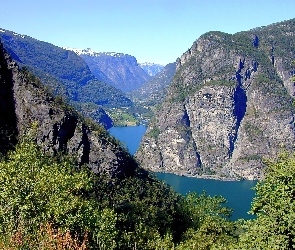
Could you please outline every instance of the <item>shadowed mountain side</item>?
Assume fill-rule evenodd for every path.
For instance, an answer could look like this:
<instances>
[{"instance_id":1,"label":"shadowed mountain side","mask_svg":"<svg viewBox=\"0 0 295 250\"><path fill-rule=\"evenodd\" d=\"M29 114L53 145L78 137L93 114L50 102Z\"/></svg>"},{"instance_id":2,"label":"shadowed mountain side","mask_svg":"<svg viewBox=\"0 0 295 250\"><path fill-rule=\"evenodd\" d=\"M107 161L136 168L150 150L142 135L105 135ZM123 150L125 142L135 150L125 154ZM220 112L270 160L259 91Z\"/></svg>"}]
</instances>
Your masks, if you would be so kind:
<instances>
[{"instance_id":1,"label":"shadowed mountain side","mask_svg":"<svg viewBox=\"0 0 295 250\"><path fill-rule=\"evenodd\" d=\"M36 124L36 142L46 151L54 155L61 153L75 153L79 165L87 164L95 173L104 174L111 177L118 176L133 175L134 171L137 167L137 164L127 151L123 148L117 140L110 136L108 132L101 126L80 116L74 109L64 104L60 98L56 98L52 95L48 93L38 78L28 71L24 69L20 71L16 64L4 50L2 44L0 44L0 84L1 94L0 110L1 114L0 125L3 133L1 135L1 143L7 141L12 144L17 142L14 138L20 137L29 131L27 130ZM0 147L1 151L5 153L6 148Z\"/></svg>"},{"instance_id":2,"label":"shadowed mountain side","mask_svg":"<svg viewBox=\"0 0 295 250\"><path fill-rule=\"evenodd\" d=\"M28 36L22 35L6 30L0 29L0 38L5 48L11 55L13 60L17 61L20 67L24 66L41 79L43 84L47 86L51 90L54 95L60 95L66 98L70 102L76 102L75 106L79 105L78 103L84 104L89 102L102 106L106 105L109 107L132 106L131 100L127 98L123 92L104 82L97 80L90 70L88 66L84 60L72 51L66 50L48 43L37 40ZM97 109L96 112L92 112L90 115L94 120L99 121L102 114L98 114L101 109ZM85 112L86 116L90 112Z\"/></svg>"},{"instance_id":3,"label":"shadowed mountain side","mask_svg":"<svg viewBox=\"0 0 295 250\"><path fill-rule=\"evenodd\" d=\"M141 87L143 84L145 82L151 78L138 64L136 58L132 56L120 53L94 53L93 55L83 54L80 55L83 59L88 65L93 74L99 79L104 81L110 84L116 88L124 92L128 92Z\"/></svg>"}]
</instances>

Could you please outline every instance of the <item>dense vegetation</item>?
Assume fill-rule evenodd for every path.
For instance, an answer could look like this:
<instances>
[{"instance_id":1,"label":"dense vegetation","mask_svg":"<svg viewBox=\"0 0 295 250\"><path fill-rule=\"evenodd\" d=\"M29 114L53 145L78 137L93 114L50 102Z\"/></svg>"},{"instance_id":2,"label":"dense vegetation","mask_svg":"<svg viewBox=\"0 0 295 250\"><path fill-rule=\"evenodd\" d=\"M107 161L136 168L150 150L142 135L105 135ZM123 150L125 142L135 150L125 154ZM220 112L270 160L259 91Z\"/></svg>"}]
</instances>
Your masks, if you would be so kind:
<instances>
[{"instance_id":1,"label":"dense vegetation","mask_svg":"<svg viewBox=\"0 0 295 250\"><path fill-rule=\"evenodd\" d=\"M251 213L256 214L258 219L247 221L233 222L227 219L232 211L224 206L225 200L221 197L210 197L205 194L191 193L184 197L174 192L171 188L143 170L137 169L134 176L121 179L110 179L93 174L87 167L77 167L75 163L75 155L59 155L53 158L46 154L34 142L34 129L31 129L10 154L0 160L0 247L6 249L66 249L252 249L293 249L295 233L294 227L295 155L282 154L277 161L269 161L264 181L258 183L255 189L257 193L253 203Z\"/></svg>"},{"instance_id":2,"label":"dense vegetation","mask_svg":"<svg viewBox=\"0 0 295 250\"><path fill-rule=\"evenodd\" d=\"M295 226L294 228L295 204L294 196L295 190L295 154L291 155L284 153L279 156L277 160L268 161L264 180L258 183L255 188L256 192L256 196L252 204L251 213L257 215L257 219L251 221L245 222L244 226L245 234L241 235L240 245L247 249L295 249Z\"/></svg>"},{"instance_id":3,"label":"dense vegetation","mask_svg":"<svg viewBox=\"0 0 295 250\"><path fill-rule=\"evenodd\" d=\"M134 248L143 249L171 248L175 244L187 238L189 233L197 232L200 227L206 231L200 231L198 237L206 235L211 223L216 224L216 231L207 233L216 235L212 238L212 243L228 237L233 240L233 223L218 215L228 216L231 211L219 205L225 201L219 197L211 198L204 195L191 194L185 198L177 194L166 185L139 169L134 176L123 179L110 180L94 174L85 167L79 169L75 164L75 157L60 155L54 158L47 155L34 143L32 131L29 131L29 135L22 139L14 151L10 152L7 157L2 158L0 165L0 241L3 246L19 249L34 249L43 244L45 250L47 244L60 244L57 240L50 242L51 234L59 234L62 240L66 237L77 240L81 246L83 241L89 248L110 249L130 249Z\"/></svg>"}]
</instances>

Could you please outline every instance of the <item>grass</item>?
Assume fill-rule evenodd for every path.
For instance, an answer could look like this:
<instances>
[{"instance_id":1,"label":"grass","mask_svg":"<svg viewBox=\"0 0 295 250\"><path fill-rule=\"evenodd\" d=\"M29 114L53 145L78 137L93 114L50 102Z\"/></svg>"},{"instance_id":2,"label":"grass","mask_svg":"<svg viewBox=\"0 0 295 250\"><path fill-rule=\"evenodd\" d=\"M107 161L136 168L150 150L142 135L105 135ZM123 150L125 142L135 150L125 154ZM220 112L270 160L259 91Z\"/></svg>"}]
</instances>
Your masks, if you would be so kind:
<instances>
[{"instance_id":1,"label":"grass","mask_svg":"<svg viewBox=\"0 0 295 250\"><path fill-rule=\"evenodd\" d=\"M128 113L121 109L119 109L109 110L108 115L110 116L114 123L114 126L134 126L139 125L139 120L137 119L132 115Z\"/></svg>"}]
</instances>

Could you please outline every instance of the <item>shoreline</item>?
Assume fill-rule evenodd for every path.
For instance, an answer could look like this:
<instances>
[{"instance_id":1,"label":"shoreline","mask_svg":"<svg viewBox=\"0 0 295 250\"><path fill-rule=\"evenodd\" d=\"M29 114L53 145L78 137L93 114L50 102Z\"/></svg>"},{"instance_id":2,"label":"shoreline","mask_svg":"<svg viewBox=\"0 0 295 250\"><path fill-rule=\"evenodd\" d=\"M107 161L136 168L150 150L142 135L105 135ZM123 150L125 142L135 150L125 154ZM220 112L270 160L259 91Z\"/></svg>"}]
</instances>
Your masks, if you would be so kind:
<instances>
[{"instance_id":1,"label":"shoreline","mask_svg":"<svg viewBox=\"0 0 295 250\"><path fill-rule=\"evenodd\" d=\"M230 177L223 177L215 175L192 175L181 173L156 171L148 170L149 171L156 174L157 173L168 174L172 174L174 175L186 177L199 179L214 180L222 181L226 182L235 181L244 181L242 180L251 181L257 181L259 180L249 179L241 179Z\"/></svg>"}]
</instances>

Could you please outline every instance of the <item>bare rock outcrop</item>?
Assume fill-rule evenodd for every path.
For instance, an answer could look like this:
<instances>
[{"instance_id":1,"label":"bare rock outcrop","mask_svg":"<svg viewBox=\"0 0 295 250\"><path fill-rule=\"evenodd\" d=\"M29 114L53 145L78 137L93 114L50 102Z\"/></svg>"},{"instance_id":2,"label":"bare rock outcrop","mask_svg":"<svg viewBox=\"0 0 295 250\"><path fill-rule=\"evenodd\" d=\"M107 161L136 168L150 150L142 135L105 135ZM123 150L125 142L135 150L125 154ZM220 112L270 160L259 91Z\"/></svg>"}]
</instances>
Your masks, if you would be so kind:
<instances>
[{"instance_id":1,"label":"bare rock outcrop","mask_svg":"<svg viewBox=\"0 0 295 250\"><path fill-rule=\"evenodd\" d=\"M142 141L136 156L142 167L154 171L176 173L176 174L206 178L229 179L258 179L262 177L264 165L263 159L274 157L283 150L292 151L295 143L294 128L294 109L293 104L294 84L289 80L292 75L292 57L283 59L283 55L291 55L292 47L284 47L285 39L293 39L289 31L294 29L293 20L257 30L230 35L220 32L209 32L200 37L187 52L182 55L177 61L177 71L163 103L156 113L154 121L150 125Z\"/></svg>"}]
</instances>

